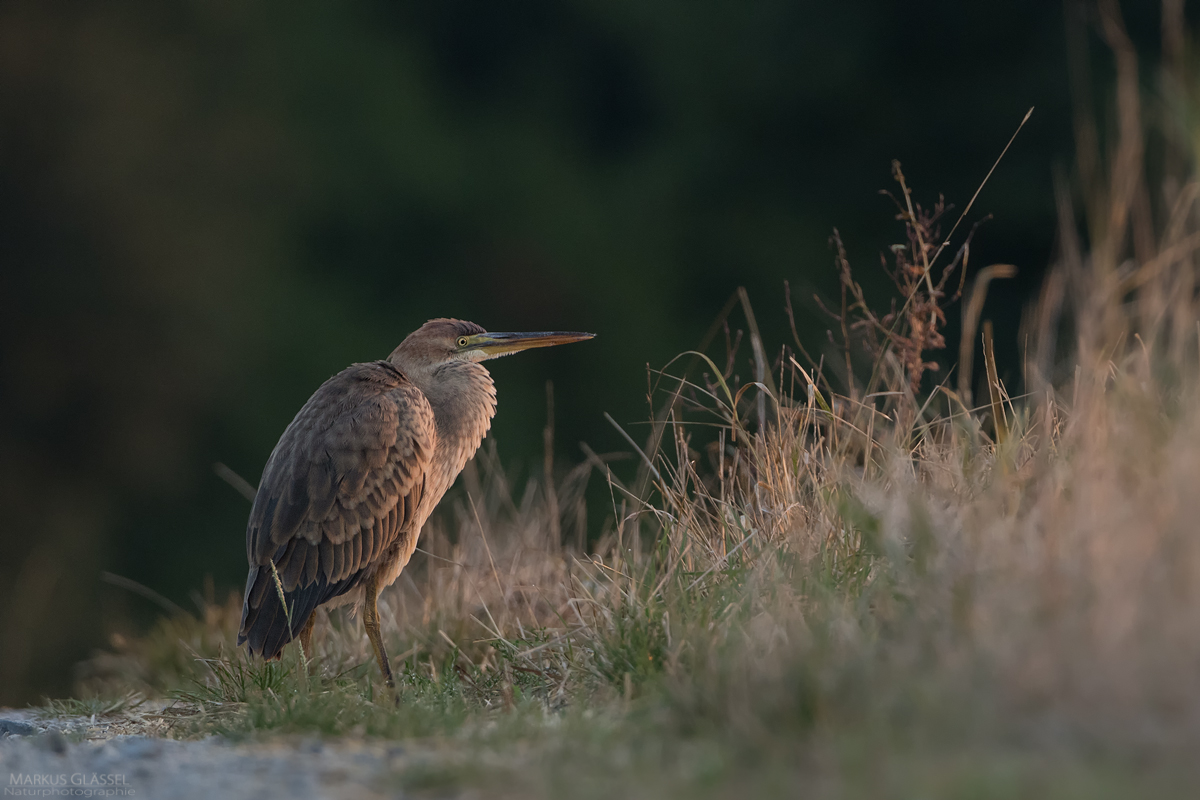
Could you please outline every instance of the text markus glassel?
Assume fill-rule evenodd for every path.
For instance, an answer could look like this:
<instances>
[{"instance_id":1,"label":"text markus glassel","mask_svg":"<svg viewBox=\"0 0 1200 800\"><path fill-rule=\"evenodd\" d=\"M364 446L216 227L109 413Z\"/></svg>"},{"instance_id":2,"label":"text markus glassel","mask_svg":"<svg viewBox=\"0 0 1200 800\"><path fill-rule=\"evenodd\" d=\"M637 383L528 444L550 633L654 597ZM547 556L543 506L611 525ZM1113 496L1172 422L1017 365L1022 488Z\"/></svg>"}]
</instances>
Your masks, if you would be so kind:
<instances>
[{"instance_id":1,"label":"text markus glassel","mask_svg":"<svg viewBox=\"0 0 1200 800\"><path fill-rule=\"evenodd\" d=\"M89 787L101 787L128 786L125 774L87 773L28 774L20 773L10 773L9 786L52 787L64 787L68 786Z\"/></svg>"}]
</instances>

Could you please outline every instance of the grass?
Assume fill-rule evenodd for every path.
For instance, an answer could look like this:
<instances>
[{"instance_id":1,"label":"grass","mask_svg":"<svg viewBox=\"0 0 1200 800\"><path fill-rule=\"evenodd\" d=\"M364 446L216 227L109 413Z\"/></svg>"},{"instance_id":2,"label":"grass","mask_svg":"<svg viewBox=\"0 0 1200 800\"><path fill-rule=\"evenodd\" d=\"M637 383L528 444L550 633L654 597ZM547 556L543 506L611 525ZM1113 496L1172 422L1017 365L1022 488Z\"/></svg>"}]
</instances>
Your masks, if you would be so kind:
<instances>
[{"instance_id":1,"label":"grass","mask_svg":"<svg viewBox=\"0 0 1200 800\"><path fill-rule=\"evenodd\" d=\"M35 709L39 718L48 719L64 717L100 717L119 714L138 707L144 701L136 692L116 697L103 697L94 695L81 698L47 699L42 706Z\"/></svg>"},{"instance_id":2,"label":"grass","mask_svg":"<svg viewBox=\"0 0 1200 800\"><path fill-rule=\"evenodd\" d=\"M279 664L250 661L234 646L240 598L209 604L201 618L178 615L88 664L87 690L102 696L138 691L174 697L198 709L176 732L258 738L297 733L422 741L437 757L395 776L398 787L434 794L475 787L497 796L611 797L810 795L823 797L1070 798L1170 796L1198 778L1189 747L1200 731L1200 497L1199 327L1196 307L1197 185L1193 172L1149 176L1142 138L1125 123L1113 129L1111 169L1090 163L1085 252L1068 192L1061 196L1063 252L1027 322L1027 395L1012 398L989 363L978 408L969 381L934 383L933 360L951 301L970 294L966 236L940 257L942 202L923 210L896 165L901 244L890 249L897 301L877 316L835 239L843 302L830 311L832 347L818 359L763 343L744 291L730 304L744 313L749 355L728 335L726 353L685 354L652 378L651 434L633 443L640 473L622 482L602 454L515 492L489 447L464 472L461 488L423 534L422 553L380 603L398 681L398 704L383 690L360 624L338 612L318 622L312 674L290 649ZM583 489L596 471L607 481L613 517L597 541L587 533ZM964 329L978 330L982 303L972 300ZM1192 164L1194 154L1180 152L1163 163ZM1141 114L1124 93L1121 114ZM563 544L591 540L586 552Z\"/></svg>"}]
</instances>

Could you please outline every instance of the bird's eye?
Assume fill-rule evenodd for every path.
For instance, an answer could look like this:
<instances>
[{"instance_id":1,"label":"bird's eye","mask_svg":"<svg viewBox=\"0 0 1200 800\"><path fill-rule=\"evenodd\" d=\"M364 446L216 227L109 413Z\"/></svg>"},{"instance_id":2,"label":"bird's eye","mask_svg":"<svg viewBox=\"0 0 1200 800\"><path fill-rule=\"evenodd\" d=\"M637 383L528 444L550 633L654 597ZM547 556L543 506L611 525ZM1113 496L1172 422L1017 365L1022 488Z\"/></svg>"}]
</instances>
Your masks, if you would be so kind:
<instances>
[{"instance_id":1,"label":"bird's eye","mask_svg":"<svg viewBox=\"0 0 1200 800\"><path fill-rule=\"evenodd\" d=\"M460 348L466 347L468 343L468 338L464 336L458 338L457 342L457 346Z\"/></svg>"}]
</instances>

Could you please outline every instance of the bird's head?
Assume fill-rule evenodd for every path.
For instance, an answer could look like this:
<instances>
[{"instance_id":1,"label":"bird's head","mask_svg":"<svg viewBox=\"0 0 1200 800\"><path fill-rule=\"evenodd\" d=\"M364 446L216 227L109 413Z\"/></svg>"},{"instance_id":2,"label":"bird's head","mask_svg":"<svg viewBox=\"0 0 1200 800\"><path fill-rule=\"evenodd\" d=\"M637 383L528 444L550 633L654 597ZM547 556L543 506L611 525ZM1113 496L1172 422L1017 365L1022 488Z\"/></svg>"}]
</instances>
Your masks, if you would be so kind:
<instances>
[{"instance_id":1,"label":"bird's head","mask_svg":"<svg viewBox=\"0 0 1200 800\"><path fill-rule=\"evenodd\" d=\"M578 332L488 332L475 323L452 319L435 319L429 321L408 336L393 352L391 360L403 369L430 368L453 362L480 362L528 349L577 342L593 338L595 334Z\"/></svg>"}]
</instances>

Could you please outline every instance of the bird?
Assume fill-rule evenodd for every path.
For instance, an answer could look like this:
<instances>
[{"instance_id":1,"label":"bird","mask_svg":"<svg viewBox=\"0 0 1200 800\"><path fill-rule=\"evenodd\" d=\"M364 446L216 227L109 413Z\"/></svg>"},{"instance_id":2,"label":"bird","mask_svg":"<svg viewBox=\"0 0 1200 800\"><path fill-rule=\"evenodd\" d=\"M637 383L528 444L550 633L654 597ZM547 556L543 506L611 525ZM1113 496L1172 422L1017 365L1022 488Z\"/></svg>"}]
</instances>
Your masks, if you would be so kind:
<instances>
[{"instance_id":1,"label":"bird","mask_svg":"<svg viewBox=\"0 0 1200 800\"><path fill-rule=\"evenodd\" d=\"M400 575L415 550L422 527L488 432L498 402L492 377L481 362L528 349L585 341L595 334L579 332L490 333L476 323L440 317L429 321L405 338L385 360L353 364L322 383L287 426L266 462L246 527L246 550L249 566L237 644L267 660L279 659L284 646L298 637L303 658L311 658L311 639L317 607L353 603L361 618L386 684L394 690L395 682L381 634L377 597Z\"/></svg>"}]
</instances>

